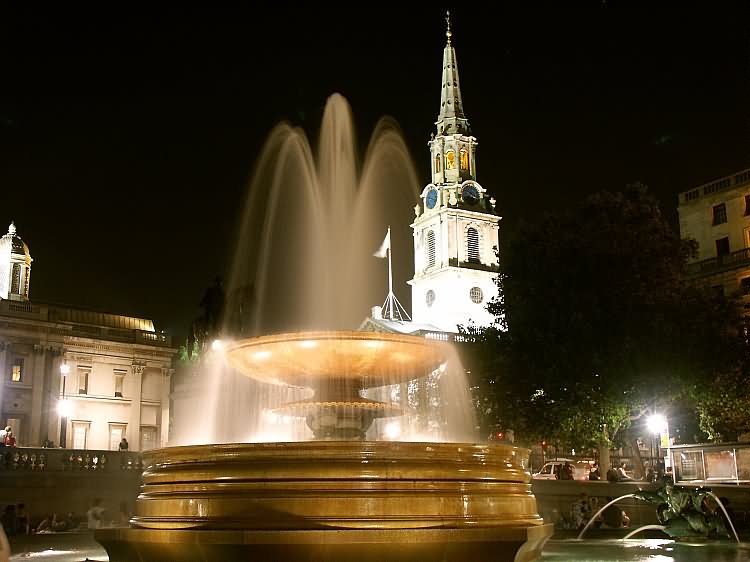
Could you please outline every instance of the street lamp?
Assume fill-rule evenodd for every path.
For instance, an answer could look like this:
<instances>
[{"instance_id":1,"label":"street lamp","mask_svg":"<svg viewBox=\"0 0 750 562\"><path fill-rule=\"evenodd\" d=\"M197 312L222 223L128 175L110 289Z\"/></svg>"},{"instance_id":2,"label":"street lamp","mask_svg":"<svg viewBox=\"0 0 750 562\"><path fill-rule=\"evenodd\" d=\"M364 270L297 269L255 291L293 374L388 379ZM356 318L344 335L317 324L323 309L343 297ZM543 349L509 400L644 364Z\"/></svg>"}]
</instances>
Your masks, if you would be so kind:
<instances>
[{"instance_id":1,"label":"street lamp","mask_svg":"<svg viewBox=\"0 0 750 562\"><path fill-rule=\"evenodd\" d=\"M60 436L60 447L65 448L67 443L66 437L67 429L67 419L71 412L71 403L66 398L66 384L67 376L70 371L70 367L64 361L59 368L63 378L62 399L58 401L58 412L61 417Z\"/></svg>"},{"instance_id":2,"label":"street lamp","mask_svg":"<svg viewBox=\"0 0 750 562\"><path fill-rule=\"evenodd\" d=\"M668 421L664 415L660 414L655 414L650 416L647 421L648 427L651 432L660 436L660 447L666 449L665 468L671 467L670 448L670 441Z\"/></svg>"}]
</instances>

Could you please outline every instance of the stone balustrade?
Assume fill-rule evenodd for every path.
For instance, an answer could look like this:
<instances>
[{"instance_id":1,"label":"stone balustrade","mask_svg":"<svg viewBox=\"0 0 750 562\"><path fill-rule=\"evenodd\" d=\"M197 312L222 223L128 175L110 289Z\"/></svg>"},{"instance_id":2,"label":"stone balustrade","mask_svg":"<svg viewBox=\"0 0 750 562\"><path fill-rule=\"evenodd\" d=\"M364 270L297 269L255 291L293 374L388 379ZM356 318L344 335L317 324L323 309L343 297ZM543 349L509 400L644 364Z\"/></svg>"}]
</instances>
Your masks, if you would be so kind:
<instances>
[{"instance_id":1,"label":"stone balustrade","mask_svg":"<svg viewBox=\"0 0 750 562\"><path fill-rule=\"evenodd\" d=\"M7 447L0 449L0 471L36 471L53 472L76 471L107 472L122 471L136 471L139 475L143 468L141 454L136 452L130 452L52 448Z\"/></svg>"}]
</instances>

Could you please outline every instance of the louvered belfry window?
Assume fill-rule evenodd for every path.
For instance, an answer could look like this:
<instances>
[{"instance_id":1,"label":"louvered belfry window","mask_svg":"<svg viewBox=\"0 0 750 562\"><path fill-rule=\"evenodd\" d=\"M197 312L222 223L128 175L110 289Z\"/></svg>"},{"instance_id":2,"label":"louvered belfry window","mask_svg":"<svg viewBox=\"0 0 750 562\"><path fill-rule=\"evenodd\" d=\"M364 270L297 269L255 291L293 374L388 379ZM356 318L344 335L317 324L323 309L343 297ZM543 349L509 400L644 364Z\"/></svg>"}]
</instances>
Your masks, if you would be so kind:
<instances>
[{"instance_id":1,"label":"louvered belfry window","mask_svg":"<svg viewBox=\"0 0 750 562\"><path fill-rule=\"evenodd\" d=\"M427 232L427 268L435 266L436 260L435 235L434 231L431 230Z\"/></svg>"},{"instance_id":2,"label":"louvered belfry window","mask_svg":"<svg viewBox=\"0 0 750 562\"><path fill-rule=\"evenodd\" d=\"M468 261L474 263L480 263L479 244L479 237L477 229L471 227L467 229L467 249Z\"/></svg>"}]
</instances>

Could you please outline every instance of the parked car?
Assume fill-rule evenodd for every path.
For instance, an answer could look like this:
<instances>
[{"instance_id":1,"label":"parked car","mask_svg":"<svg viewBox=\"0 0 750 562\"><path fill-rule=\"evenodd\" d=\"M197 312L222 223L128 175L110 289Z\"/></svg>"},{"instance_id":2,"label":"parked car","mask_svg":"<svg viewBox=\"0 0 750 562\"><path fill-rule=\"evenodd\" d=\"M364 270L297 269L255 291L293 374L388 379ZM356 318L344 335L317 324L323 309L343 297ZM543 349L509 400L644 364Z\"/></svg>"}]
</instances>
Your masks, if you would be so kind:
<instances>
[{"instance_id":1,"label":"parked car","mask_svg":"<svg viewBox=\"0 0 750 562\"><path fill-rule=\"evenodd\" d=\"M567 462L571 464L573 468L573 478L576 480L588 480L591 467L595 461L576 460L561 458L546 462L538 472L531 475L535 479L558 479L562 466Z\"/></svg>"}]
</instances>

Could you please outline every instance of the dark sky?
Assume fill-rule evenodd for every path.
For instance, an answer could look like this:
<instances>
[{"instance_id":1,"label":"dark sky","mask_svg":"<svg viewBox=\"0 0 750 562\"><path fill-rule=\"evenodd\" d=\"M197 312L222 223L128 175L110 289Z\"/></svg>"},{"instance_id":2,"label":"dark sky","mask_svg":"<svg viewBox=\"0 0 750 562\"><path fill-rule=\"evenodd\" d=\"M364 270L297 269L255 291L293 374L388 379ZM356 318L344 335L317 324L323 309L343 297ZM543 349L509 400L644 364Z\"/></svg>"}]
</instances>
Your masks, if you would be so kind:
<instances>
[{"instance_id":1,"label":"dark sky","mask_svg":"<svg viewBox=\"0 0 750 562\"><path fill-rule=\"evenodd\" d=\"M444 11L438 7L409 11L401 4L352 4L342 10L317 3L302 8L281 2L277 8L212 11L205 5L162 13L2 13L0 32L0 227L14 221L33 254L32 300L53 301L154 318L159 328L183 335L207 286L227 269L241 207L259 148L275 123L285 118L316 135L327 96L340 91L352 105L360 142L364 146L378 117L389 114L399 122L422 182L426 183L429 163L426 143L437 117L444 32ZM453 12L453 28L465 110L479 142L478 179L498 200L507 232L522 219L570 204L599 189L617 189L634 180L648 183L673 221L678 192L750 165L750 45L746 13L731 10L740 3L707 3L691 8L686 3L592 2L566 3L565 11L553 3L468 3Z\"/></svg>"}]
</instances>

